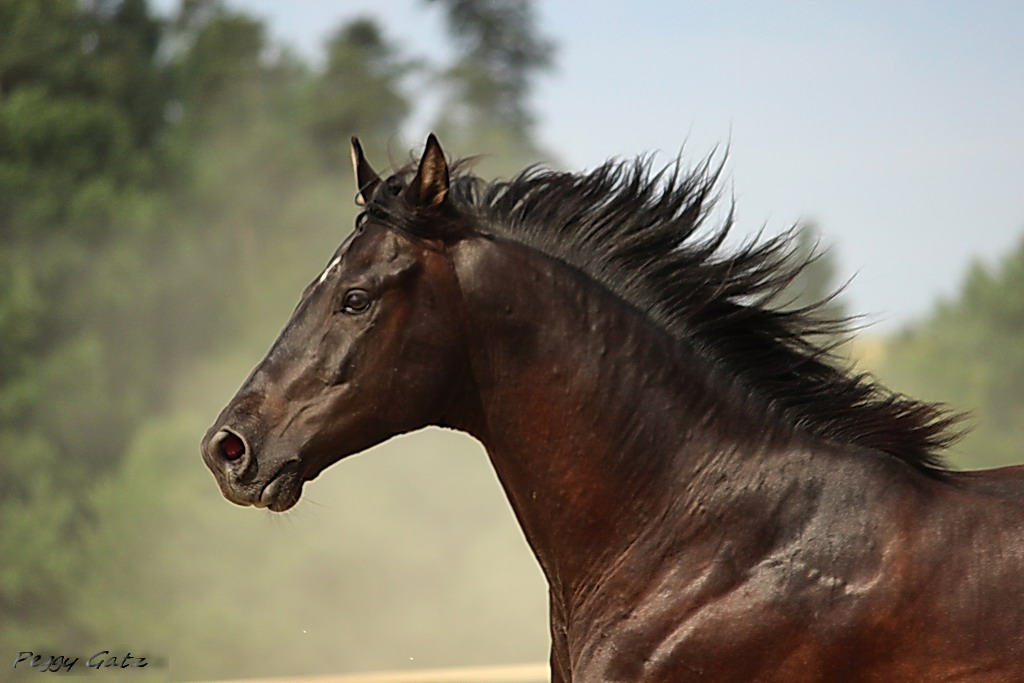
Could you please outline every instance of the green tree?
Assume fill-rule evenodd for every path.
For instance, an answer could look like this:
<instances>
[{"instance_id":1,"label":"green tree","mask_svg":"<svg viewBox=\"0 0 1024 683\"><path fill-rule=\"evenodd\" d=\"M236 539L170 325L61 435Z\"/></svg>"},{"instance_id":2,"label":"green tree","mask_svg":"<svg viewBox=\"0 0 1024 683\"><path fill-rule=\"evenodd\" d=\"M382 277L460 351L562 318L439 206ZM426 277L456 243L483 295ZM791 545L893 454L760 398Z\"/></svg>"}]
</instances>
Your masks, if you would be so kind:
<instances>
[{"instance_id":1,"label":"green tree","mask_svg":"<svg viewBox=\"0 0 1024 683\"><path fill-rule=\"evenodd\" d=\"M395 48L387 41L378 25L370 19L362 18L346 23L329 39L326 46L327 60L326 68L313 85L309 130L316 147L331 170L349 169L349 138L357 134L370 155L384 155L391 140L398 134L401 125L411 111L411 104L400 88L402 80L414 67L414 63L400 58Z\"/></svg>"},{"instance_id":2,"label":"green tree","mask_svg":"<svg viewBox=\"0 0 1024 683\"><path fill-rule=\"evenodd\" d=\"M1019 428L1024 422L1024 300L1024 245L1024 240L994 267L977 263L971 268L959 293L952 299L940 303L928 317L897 335L892 341L881 372L899 389L933 400L946 402L970 413L974 429L957 448L956 463L966 467L996 466L1019 462L1024 452L1024 439Z\"/></svg>"},{"instance_id":3,"label":"green tree","mask_svg":"<svg viewBox=\"0 0 1024 683\"><path fill-rule=\"evenodd\" d=\"M173 34L138 0L0 4L0 334L0 542L0 609L9 625L2 637L47 632L55 645L89 637L87 624L60 619L79 598L77 588L109 568L82 562L81 541L98 528L115 528L114 519L97 514L91 491L121 477L126 454L141 423L167 404L180 370L243 329L247 302L271 290L275 280L258 276L267 262L301 251L308 241L290 239L284 224L322 221L323 214L279 199L307 178L306 146L290 96L307 85L286 58L264 61L261 23L222 11L218 3L191 3L190 23ZM264 258L246 259L246 248L268 233L274 235ZM231 204L244 199L244 211Z\"/></svg>"},{"instance_id":4,"label":"green tree","mask_svg":"<svg viewBox=\"0 0 1024 683\"><path fill-rule=\"evenodd\" d=\"M157 55L159 23L149 15L144 1L38 3L14 0L0 4L0 338L4 339L0 360L0 533L0 609L8 619L22 618L28 632L47 624L66 607L75 572L72 542L85 524L81 481L112 471L149 397L147 379L155 373L150 344L137 322L147 316L146 276L163 205L155 190L162 167L159 143L166 100L163 68Z\"/></svg>"},{"instance_id":5,"label":"green tree","mask_svg":"<svg viewBox=\"0 0 1024 683\"><path fill-rule=\"evenodd\" d=\"M426 0L444 6L449 32L459 50L456 59L439 77L448 92L437 129L443 140L453 140L457 149L476 153L485 150L510 160L513 165L536 161L538 153L532 134L534 120L529 99L536 75L551 67L554 44L538 32L532 4L524 0Z\"/></svg>"},{"instance_id":6,"label":"green tree","mask_svg":"<svg viewBox=\"0 0 1024 683\"><path fill-rule=\"evenodd\" d=\"M177 134L188 136L182 147L191 149L188 143L201 144L206 140L221 133L226 125L242 126L265 113L264 94L268 70L262 58L267 48L266 30L261 22L245 14L227 10L219 0L190 0L182 3L175 21L171 44L174 49L171 67L177 98L176 114L182 118Z\"/></svg>"}]
</instances>

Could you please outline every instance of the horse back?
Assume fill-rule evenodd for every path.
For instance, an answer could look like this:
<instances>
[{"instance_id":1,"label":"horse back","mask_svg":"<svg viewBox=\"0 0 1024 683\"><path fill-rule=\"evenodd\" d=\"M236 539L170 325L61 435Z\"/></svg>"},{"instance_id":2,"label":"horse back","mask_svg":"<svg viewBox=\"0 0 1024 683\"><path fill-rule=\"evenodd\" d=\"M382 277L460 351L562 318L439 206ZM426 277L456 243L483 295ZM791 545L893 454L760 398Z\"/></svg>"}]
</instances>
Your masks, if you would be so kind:
<instances>
[{"instance_id":1,"label":"horse back","mask_svg":"<svg viewBox=\"0 0 1024 683\"><path fill-rule=\"evenodd\" d=\"M1024 504L1024 464L997 468L980 470L953 472L947 475L949 483L980 495L1013 501Z\"/></svg>"}]
</instances>

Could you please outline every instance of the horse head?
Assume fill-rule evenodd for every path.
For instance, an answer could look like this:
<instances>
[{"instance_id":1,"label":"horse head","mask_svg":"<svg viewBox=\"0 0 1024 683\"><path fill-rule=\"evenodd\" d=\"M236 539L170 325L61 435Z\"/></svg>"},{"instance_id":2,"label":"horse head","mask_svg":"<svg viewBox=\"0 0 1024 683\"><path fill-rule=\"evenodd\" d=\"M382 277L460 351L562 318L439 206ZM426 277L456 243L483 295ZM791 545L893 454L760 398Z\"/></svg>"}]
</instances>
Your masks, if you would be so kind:
<instances>
[{"instance_id":1,"label":"horse head","mask_svg":"<svg viewBox=\"0 0 1024 683\"><path fill-rule=\"evenodd\" d=\"M449 168L437 139L431 135L416 169L382 180L368 163L357 140L353 137L352 154L358 191L357 203L368 208L358 217L356 229L333 254L326 268L305 290L291 318L262 362L256 367L204 437L200 450L226 498L236 503L284 511L298 502L303 484L340 459L398 434L447 420L455 398L463 394L469 378L463 347L457 282L446 256L446 245L458 237L459 221L448 200Z\"/></svg>"}]
</instances>

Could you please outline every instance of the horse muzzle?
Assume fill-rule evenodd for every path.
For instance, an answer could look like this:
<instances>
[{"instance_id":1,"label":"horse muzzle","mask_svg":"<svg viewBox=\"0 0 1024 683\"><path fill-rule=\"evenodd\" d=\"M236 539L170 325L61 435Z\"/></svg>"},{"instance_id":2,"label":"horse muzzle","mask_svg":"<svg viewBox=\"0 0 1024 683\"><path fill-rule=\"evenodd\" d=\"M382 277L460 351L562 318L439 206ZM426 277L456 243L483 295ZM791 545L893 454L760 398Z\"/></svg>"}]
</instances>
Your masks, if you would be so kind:
<instances>
[{"instance_id":1,"label":"horse muzzle","mask_svg":"<svg viewBox=\"0 0 1024 683\"><path fill-rule=\"evenodd\" d=\"M242 431L228 426L216 426L207 433L201 444L202 457L214 476L223 495L230 501L239 505L266 508L276 512L282 512L294 506L301 496L303 481L299 469L298 457L275 458L265 451L259 458L255 447Z\"/></svg>"}]
</instances>

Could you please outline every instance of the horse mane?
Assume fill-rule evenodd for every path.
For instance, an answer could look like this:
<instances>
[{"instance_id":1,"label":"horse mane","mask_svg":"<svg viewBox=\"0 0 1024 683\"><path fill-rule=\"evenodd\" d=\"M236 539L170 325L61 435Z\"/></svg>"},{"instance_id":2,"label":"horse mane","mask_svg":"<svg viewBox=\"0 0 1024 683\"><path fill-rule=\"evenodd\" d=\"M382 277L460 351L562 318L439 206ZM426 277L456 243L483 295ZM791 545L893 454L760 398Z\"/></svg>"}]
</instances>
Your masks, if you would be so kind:
<instances>
[{"instance_id":1,"label":"horse mane","mask_svg":"<svg viewBox=\"0 0 1024 683\"><path fill-rule=\"evenodd\" d=\"M835 355L837 333L845 333L851 319L830 317L823 309L832 297L795 309L780 295L819 255L797 255L794 229L767 239L757 236L730 250L724 244L734 225L732 209L716 227L705 225L718 196L715 186L723 167L709 159L687 171L679 159L657 171L649 157L630 161L612 160L591 171L578 174L531 167L508 180L486 182L454 164L450 192L455 211L473 223L472 228L520 243L576 268L642 312L676 338L688 341L700 354L796 427L825 439L882 451L936 477L945 469L939 451L958 440L960 417L941 405L919 401L887 389L869 374L854 372ZM394 212L395 204L381 195L395 195L404 172L390 178L392 190L377 194Z\"/></svg>"}]
</instances>

